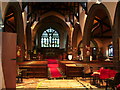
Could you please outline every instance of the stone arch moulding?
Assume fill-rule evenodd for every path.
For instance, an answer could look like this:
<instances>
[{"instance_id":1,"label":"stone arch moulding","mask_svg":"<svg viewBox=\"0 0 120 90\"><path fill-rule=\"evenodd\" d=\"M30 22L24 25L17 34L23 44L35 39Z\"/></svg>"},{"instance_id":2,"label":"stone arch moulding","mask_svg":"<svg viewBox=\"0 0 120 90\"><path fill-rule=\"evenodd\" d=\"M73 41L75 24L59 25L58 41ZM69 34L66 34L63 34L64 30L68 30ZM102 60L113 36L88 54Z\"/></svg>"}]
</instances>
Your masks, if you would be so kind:
<instances>
[{"instance_id":1,"label":"stone arch moulding","mask_svg":"<svg viewBox=\"0 0 120 90\"><path fill-rule=\"evenodd\" d=\"M83 40L82 39L82 38L81 26L80 25L76 23L75 26L72 36L72 46L76 48L77 48L79 41ZM78 39L79 39L79 40L78 41Z\"/></svg>"},{"instance_id":2,"label":"stone arch moulding","mask_svg":"<svg viewBox=\"0 0 120 90\"><path fill-rule=\"evenodd\" d=\"M56 30L58 30L58 32L60 33L60 32L63 33L65 29L65 32L67 32L67 34L70 34L70 29L69 26L66 24L66 22L64 22L62 19L59 18L59 17L56 17L56 16L49 16L38 22L37 25L35 27L34 30L33 30L35 34L35 36L33 36L33 40L35 40L36 38L37 33L39 33L39 32L42 33L45 30L45 28L48 28L48 25L50 27L51 26L52 28L56 28ZM49 20L49 18L52 18L52 21ZM61 30L59 28L61 28ZM44 22L44 25L43 22ZM47 22L46 22L47 21ZM56 22L56 23L55 23ZM45 23L46 23L46 24ZM58 29L59 29L59 30Z\"/></svg>"},{"instance_id":3,"label":"stone arch moulding","mask_svg":"<svg viewBox=\"0 0 120 90\"><path fill-rule=\"evenodd\" d=\"M77 47L79 53L79 50L81 55L83 58L83 41L81 40L78 45L78 49ZM96 49L97 52L98 50L98 44L93 38L91 41L91 45L93 44ZM94 46L92 46L92 47L93 47ZM92 52L92 51L91 50L91 52ZM96 55L97 57L97 54Z\"/></svg>"},{"instance_id":4,"label":"stone arch moulding","mask_svg":"<svg viewBox=\"0 0 120 90\"><path fill-rule=\"evenodd\" d=\"M50 17L52 17L56 18L56 21L59 20L59 22L63 23L64 27L65 26L68 33L69 35L70 31L69 33L70 29L70 27L66 24L64 23L66 23L62 17L63 16L56 15L52 15L50 14L49 16L45 16L41 18L41 19L37 24L33 30L35 34L34 35L33 37L34 39L38 30L42 25L42 22L46 21L44 20Z\"/></svg>"},{"instance_id":5,"label":"stone arch moulding","mask_svg":"<svg viewBox=\"0 0 120 90\"><path fill-rule=\"evenodd\" d=\"M93 39L90 41L96 46L94 47L98 48L98 46L97 42ZM82 43L83 45L83 41L81 40L78 45L78 48Z\"/></svg>"},{"instance_id":6,"label":"stone arch moulding","mask_svg":"<svg viewBox=\"0 0 120 90\"><path fill-rule=\"evenodd\" d=\"M21 9L19 3L20 2L8 2L6 7L5 9L5 13L3 17L4 19L3 18L4 22L4 27L6 27L5 24L5 20L8 13L9 15L9 12L12 13L10 12L14 13L14 18L15 18L14 20L16 25L15 26L15 32L16 34L10 33L12 32L8 32L6 31L8 30L3 30L7 32L5 32L3 34L2 45L3 43L2 48L3 48L2 53L2 62L4 63L2 63L4 78L5 84L5 88L16 88L16 62L17 61L23 61L24 55L24 44L23 40L24 40L23 36L24 34L23 29L23 25L22 16ZM16 61L13 59L16 59L16 50L17 45L19 45L21 45L22 46L20 50L22 51L21 56L22 57L17 58L17 60ZM16 39L16 35L17 33L17 41ZM17 44L16 46L16 42ZM10 45L12 46L9 46Z\"/></svg>"},{"instance_id":7,"label":"stone arch moulding","mask_svg":"<svg viewBox=\"0 0 120 90\"><path fill-rule=\"evenodd\" d=\"M117 5L114 18L113 31L114 31L113 36L113 47L114 47L113 51L114 57L113 56L114 64L115 65L117 70L120 71L119 69L120 67L119 68L120 62L120 11L119 13L120 9L120 0L117 4Z\"/></svg>"},{"instance_id":8,"label":"stone arch moulding","mask_svg":"<svg viewBox=\"0 0 120 90\"><path fill-rule=\"evenodd\" d=\"M15 19L16 27L15 27L17 35L17 42L16 40L17 44L17 45L21 46L22 54L21 52L21 57L19 57L18 56L17 61L21 61L20 62L24 60L24 31L23 24L22 13L21 8L19 4L19 2L8 2L7 7L5 9L4 19L5 21L5 16L6 16L9 10L9 9L13 9L12 10L14 14Z\"/></svg>"},{"instance_id":9,"label":"stone arch moulding","mask_svg":"<svg viewBox=\"0 0 120 90\"><path fill-rule=\"evenodd\" d=\"M90 56L86 54L86 49L85 51L87 45L88 47L90 44L91 36L91 32L94 19L95 16L97 11L99 10L103 10L105 12L109 19L110 25L111 27L112 25L111 18L109 13L106 7L101 3L102 4L93 4L88 13L85 24L84 28L83 39L83 57L85 61L85 62L89 62L90 58Z\"/></svg>"}]
</instances>

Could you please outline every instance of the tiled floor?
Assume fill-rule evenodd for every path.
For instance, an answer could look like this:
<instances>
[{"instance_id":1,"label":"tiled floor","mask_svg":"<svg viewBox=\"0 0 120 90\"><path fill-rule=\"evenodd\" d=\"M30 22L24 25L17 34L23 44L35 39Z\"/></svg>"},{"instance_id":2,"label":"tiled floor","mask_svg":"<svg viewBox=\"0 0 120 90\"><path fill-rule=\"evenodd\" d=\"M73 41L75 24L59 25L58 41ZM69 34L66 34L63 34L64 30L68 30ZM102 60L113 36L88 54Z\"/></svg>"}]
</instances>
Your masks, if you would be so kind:
<instances>
[{"instance_id":1,"label":"tiled floor","mask_svg":"<svg viewBox=\"0 0 120 90\"><path fill-rule=\"evenodd\" d=\"M81 84L78 82L76 81L78 80L70 79L68 80L48 80L40 81L40 82L37 87L38 88L87 88L85 87Z\"/></svg>"},{"instance_id":2,"label":"tiled floor","mask_svg":"<svg viewBox=\"0 0 120 90\"><path fill-rule=\"evenodd\" d=\"M90 80L88 78L84 79L80 77L76 77L78 78L70 79L55 79L49 80L45 78L41 79L42 78L35 78L23 79L23 83L18 83L16 84L16 88L25 88L23 89L27 88L25 89L29 88L33 88L35 89L39 88L37 89L42 88L42 89L49 88L69 88L67 89L73 88L77 88L75 89L79 88L87 90L86 89L88 88L89 89L93 88L91 89L102 90L106 90L103 88L97 88L97 87L90 84Z\"/></svg>"},{"instance_id":3,"label":"tiled floor","mask_svg":"<svg viewBox=\"0 0 120 90\"><path fill-rule=\"evenodd\" d=\"M31 78L27 79L23 79L23 82L21 83L16 83L16 88L37 88L37 86L40 81L46 80L48 79L43 78L45 79L37 78Z\"/></svg>"}]
</instances>

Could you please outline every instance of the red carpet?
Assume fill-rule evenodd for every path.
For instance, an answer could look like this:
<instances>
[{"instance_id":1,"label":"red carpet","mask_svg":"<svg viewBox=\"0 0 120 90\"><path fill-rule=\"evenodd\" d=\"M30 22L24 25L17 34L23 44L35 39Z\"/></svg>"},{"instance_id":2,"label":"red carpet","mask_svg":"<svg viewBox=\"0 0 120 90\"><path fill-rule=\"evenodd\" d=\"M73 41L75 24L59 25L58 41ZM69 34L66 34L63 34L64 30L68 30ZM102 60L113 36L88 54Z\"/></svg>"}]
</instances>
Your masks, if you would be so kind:
<instances>
[{"instance_id":1,"label":"red carpet","mask_svg":"<svg viewBox=\"0 0 120 90\"><path fill-rule=\"evenodd\" d=\"M48 64L57 64L57 60L55 59L48 59Z\"/></svg>"},{"instance_id":2,"label":"red carpet","mask_svg":"<svg viewBox=\"0 0 120 90\"><path fill-rule=\"evenodd\" d=\"M58 64L48 64L48 67L51 68L57 68L58 66Z\"/></svg>"},{"instance_id":3,"label":"red carpet","mask_svg":"<svg viewBox=\"0 0 120 90\"><path fill-rule=\"evenodd\" d=\"M55 78L53 77L61 77L62 76L58 70L57 68L50 68L51 76L51 77Z\"/></svg>"},{"instance_id":4,"label":"red carpet","mask_svg":"<svg viewBox=\"0 0 120 90\"><path fill-rule=\"evenodd\" d=\"M52 78L61 77L62 76L58 69L58 63L56 59L48 59L48 66L50 69L50 73Z\"/></svg>"}]
</instances>

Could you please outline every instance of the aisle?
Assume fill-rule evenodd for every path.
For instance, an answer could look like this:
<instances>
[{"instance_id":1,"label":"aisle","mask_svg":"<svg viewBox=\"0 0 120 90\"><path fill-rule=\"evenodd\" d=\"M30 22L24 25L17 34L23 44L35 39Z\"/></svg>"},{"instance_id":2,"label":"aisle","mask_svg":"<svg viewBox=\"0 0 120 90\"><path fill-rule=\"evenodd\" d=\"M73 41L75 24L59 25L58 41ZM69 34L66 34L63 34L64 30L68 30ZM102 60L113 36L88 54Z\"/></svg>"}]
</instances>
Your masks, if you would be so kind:
<instances>
[{"instance_id":1,"label":"aisle","mask_svg":"<svg viewBox=\"0 0 120 90\"><path fill-rule=\"evenodd\" d=\"M50 90L48 89L53 90L65 90L63 89L68 90L95 90L93 89L98 90L105 90L105 88L98 88L94 86L89 83L90 81L87 79L83 81L81 77L77 77L79 78L71 79L59 79L55 80L53 79L54 80L49 80L46 78L47 79L43 78L45 79L37 78L30 78L26 79L26 77L23 81L23 83L16 83L16 90L30 90L28 89L32 90L30 89L37 90ZM79 83L78 81L79 79Z\"/></svg>"},{"instance_id":2,"label":"aisle","mask_svg":"<svg viewBox=\"0 0 120 90\"><path fill-rule=\"evenodd\" d=\"M58 63L56 59L48 59L48 65L50 72L50 78L55 78L63 76L62 75L58 69Z\"/></svg>"}]
</instances>

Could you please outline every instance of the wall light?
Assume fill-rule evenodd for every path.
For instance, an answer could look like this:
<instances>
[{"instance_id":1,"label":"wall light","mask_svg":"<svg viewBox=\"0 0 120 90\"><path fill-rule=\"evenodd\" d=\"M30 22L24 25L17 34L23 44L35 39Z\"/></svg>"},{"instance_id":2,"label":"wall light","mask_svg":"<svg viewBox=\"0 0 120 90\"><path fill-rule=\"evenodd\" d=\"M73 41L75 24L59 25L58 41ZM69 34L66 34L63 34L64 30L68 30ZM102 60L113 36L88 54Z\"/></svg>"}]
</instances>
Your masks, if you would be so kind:
<instances>
[{"instance_id":1,"label":"wall light","mask_svg":"<svg viewBox=\"0 0 120 90\"><path fill-rule=\"evenodd\" d=\"M72 60L72 55L70 55L72 54L68 55L68 59L71 60Z\"/></svg>"},{"instance_id":2,"label":"wall light","mask_svg":"<svg viewBox=\"0 0 120 90\"><path fill-rule=\"evenodd\" d=\"M5 27L3 26L5 25L1 25L1 28Z\"/></svg>"},{"instance_id":3,"label":"wall light","mask_svg":"<svg viewBox=\"0 0 120 90\"><path fill-rule=\"evenodd\" d=\"M101 0L97 0L96 3L99 4L101 3Z\"/></svg>"},{"instance_id":4,"label":"wall light","mask_svg":"<svg viewBox=\"0 0 120 90\"><path fill-rule=\"evenodd\" d=\"M80 24L78 21L77 24Z\"/></svg>"},{"instance_id":5,"label":"wall light","mask_svg":"<svg viewBox=\"0 0 120 90\"><path fill-rule=\"evenodd\" d=\"M29 21L26 22L29 23Z\"/></svg>"},{"instance_id":6,"label":"wall light","mask_svg":"<svg viewBox=\"0 0 120 90\"><path fill-rule=\"evenodd\" d=\"M76 15L79 16L78 12Z\"/></svg>"}]
</instances>

